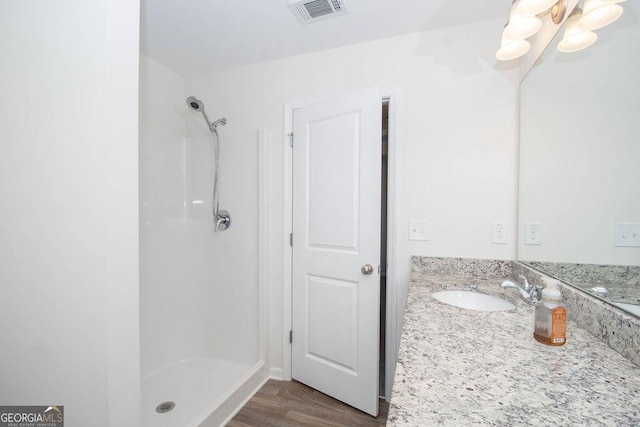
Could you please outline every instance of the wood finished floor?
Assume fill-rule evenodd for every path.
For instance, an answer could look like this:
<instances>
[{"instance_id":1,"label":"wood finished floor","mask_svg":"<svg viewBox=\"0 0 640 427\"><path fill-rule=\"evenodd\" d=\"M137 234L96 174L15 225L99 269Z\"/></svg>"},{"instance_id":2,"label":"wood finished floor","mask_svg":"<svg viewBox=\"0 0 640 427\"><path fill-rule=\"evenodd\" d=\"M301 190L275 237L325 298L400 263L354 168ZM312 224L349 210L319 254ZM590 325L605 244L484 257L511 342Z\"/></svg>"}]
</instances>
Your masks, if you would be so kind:
<instances>
[{"instance_id":1,"label":"wood finished floor","mask_svg":"<svg viewBox=\"0 0 640 427\"><path fill-rule=\"evenodd\" d=\"M250 426L273 427L330 426L385 426L388 408L388 402L380 400L379 416L376 418L364 413L296 381L284 381L269 380L226 426L231 427L245 427Z\"/></svg>"}]
</instances>

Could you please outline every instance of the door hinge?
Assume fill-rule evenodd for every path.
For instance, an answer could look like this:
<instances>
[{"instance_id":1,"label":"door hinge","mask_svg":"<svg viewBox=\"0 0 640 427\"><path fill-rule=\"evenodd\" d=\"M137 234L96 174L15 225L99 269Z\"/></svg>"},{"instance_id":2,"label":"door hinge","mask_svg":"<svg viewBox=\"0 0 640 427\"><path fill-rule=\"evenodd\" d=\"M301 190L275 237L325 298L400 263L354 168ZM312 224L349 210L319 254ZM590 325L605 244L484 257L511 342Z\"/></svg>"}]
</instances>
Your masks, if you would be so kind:
<instances>
[{"instance_id":1,"label":"door hinge","mask_svg":"<svg viewBox=\"0 0 640 427\"><path fill-rule=\"evenodd\" d=\"M287 134L289 136L290 140L290 146L293 147L293 139L294 135L293 132L291 132Z\"/></svg>"},{"instance_id":2,"label":"door hinge","mask_svg":"<svg viewBox=\"0 0 640 427\"><path fill-rule=\"evenodd\" d=\"M290 330L289 335L289 343L292 343L292 330Z\"/></svg>"},{"instance_id":3,"label":"door hinge","mask_svg":"<svg viewBox=\"0 0 640 427\"><path fill-rule=\"evenodd\" d=\"M290 246L294 245L293 244L293 235L294 234L290 233L290 240L289 238L290 242Z\"/></svg>"}]
</instances>

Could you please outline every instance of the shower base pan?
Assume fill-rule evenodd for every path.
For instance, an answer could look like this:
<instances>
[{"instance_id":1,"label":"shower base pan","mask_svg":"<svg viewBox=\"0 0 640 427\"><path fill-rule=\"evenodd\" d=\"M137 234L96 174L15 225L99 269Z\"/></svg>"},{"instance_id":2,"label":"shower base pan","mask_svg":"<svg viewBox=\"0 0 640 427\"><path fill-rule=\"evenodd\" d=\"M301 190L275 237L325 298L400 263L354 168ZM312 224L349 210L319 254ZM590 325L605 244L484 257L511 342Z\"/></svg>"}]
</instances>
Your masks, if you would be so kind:
<instances>
[{"instance_id":1,"label":"shower base pan","mask_svg":"<svg viewBox=\"0 0 640 427\"><path fill-rule=\"evenodd\" d=\"M185 426L190 427L219 425L232 415L262 384L266 379L264 363L259 363L253 366L236 364L212 359L192 359L175 363L149 376L142 381L142 427L166 427Z\"/></svg>"}]
</instances>

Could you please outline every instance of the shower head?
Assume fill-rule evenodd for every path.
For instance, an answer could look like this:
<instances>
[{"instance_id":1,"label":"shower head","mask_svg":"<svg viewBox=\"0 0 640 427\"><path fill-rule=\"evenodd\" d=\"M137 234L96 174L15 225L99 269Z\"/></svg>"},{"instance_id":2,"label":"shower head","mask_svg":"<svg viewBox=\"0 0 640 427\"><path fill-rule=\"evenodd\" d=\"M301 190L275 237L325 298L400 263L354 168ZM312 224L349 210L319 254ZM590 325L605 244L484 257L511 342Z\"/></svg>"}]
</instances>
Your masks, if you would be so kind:
<instances>
[{"instance_id":1,"label":"shower head","mask_svg":"<svg viewBox=\"0 0 640 427\"><path fill-rule=\"evenodd\" d=\"M187 105L194 111L202 113L209 128L214 133L218 124L225 125L226 123L226 118L222 118L213 122L211 122L207 115L205 111L204 104L201 100L193 96L187 97Z\"/></svg>"},{"instance_id":2,"label":"shower head","mask_svg":"<svg viewBox=\"0 0 640 427\"><path fill-rule=\"evenodd\" d=\"M190 108L195 111L204 112L204 106L203 102L199 99L193 96L191 96L187 98L187 103Z\"/></svg>"}]
</instances>

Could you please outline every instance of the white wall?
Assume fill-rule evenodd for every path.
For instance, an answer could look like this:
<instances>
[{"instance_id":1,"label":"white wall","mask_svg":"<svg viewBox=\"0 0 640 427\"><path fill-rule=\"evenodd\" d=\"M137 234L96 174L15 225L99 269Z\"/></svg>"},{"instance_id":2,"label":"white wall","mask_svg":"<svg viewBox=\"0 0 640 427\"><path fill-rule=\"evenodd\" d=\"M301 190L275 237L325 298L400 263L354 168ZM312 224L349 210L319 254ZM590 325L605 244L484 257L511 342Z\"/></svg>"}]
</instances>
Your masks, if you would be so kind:
<instances>
[{"instance_id":1,"label":"white wall","mask_svg":"<svg viewBox=\"0 0 640 427\"><path fill-rule=\"evenodd\" d=\"M556 48L558 40L553 41L550 52L528 75L522 86L522 149L520 201L521 240L518 251L520 260L625 265L640 265L640 247L614 247L614 223L619 222L640 222L640 199L637 188L640 177L640 145L638 141L640 126L637 115L640 110L640 86L636 80L640 71L640 51L637 44L640 39L640 8L636 2L625 2L622 18L597 32L599 40L586 50L574 53L559 53ZM524 245L524 225L527 221L542 223L542 245Z\"/></svg>"},{"instance_id":2,"label":"white wall","mask_svg":"<svg viewBox=\"0 0 640 427\"><path fill-rule=\"evenodd\" d=\"M183 274L185 244L183 237L185 225L184 216L185 209L184 148L185 116L183 99L185 91L184 79L145 55L140 55L140 135L139 139L140 203L140 316L141 374L143 378L170 363L185 358L185 342L190 336L183 322L185 318L183 310L178 310L176 300L184 291Z\"/></svg>"},{"instance_id":3,"label":"white wall","mask_svg":"<svg viewBox=\"0 0 640 427\"><path fill-rule=\"evenodd\" d=\"M234 141L227 138L227 130L236 127L238 122L219 127L222 149L220 185L221 208L229 210L232 216L232 227L227 231L214 233L211 204L212 192L213 157L211 134L201 114L190 110L186 103L187 93L184 78L149 57L141 55L140 124L141 285L141 353L143 377L180 360L195 358L211 358L252 365L257 362L258 331L257 290L257 187L257 158L245 157L245 145L255 151L255 135L248 141ZM212 120L219 118L213 99L198 92L192 94L203 99L207 113ZM230 180L227 172L243 163L253 166L238 180Z\"/></svg>"},{"instance_id":4,"label":"white wall","mask_svg":"<svg viewBox=\"0 0 640 427\"><path fill-rule=\"evenodd\" d=\"M400 92L398 133L396 190L396 254L398 289L398 315L402 318L408 285L410 255L421 255L515 259L517 134L516 127L517 108L516 95L519 70L497 71L494 56L503 23L492 21L465 26L406 35L203 75L186 81L189 92L200 94L216 116L226 115L230 122L221 132L230 152L222 184L224 198L240 197L233 208L252 221L257 209L254 186L257 150L254 140L258 129L267 129L271 135L269 155L271 204L269 215L273 226L269 231L270 248L269 341L270 363L274 369L282 368L282 310L283 254L284 128L283 108L285 103L350 92L373 86L397 86ZM407 241L409 219L432 220L432 239L427 242ZM494 245L490 243L492 221L507 222L508 245ZM249 257L232 260L238 270L248 261L251 266L256 235L253 231L243 236Z\"/></svg>"},{"instance_id":5,"label":"white wall","mask_svg":"<svg viewBox=\"0 0 640 427\"><path fill-rule=\"evenodd\" d=\"M3 349L0 358L0 401L4 405L65 405L66 425L120 426L140 423L139 394L137 160L137 97L139 2L126 0L87 2L78 0L33 2L0 2L0 94L0 143L0 341Z\"/></svg>"}]
</instances>

